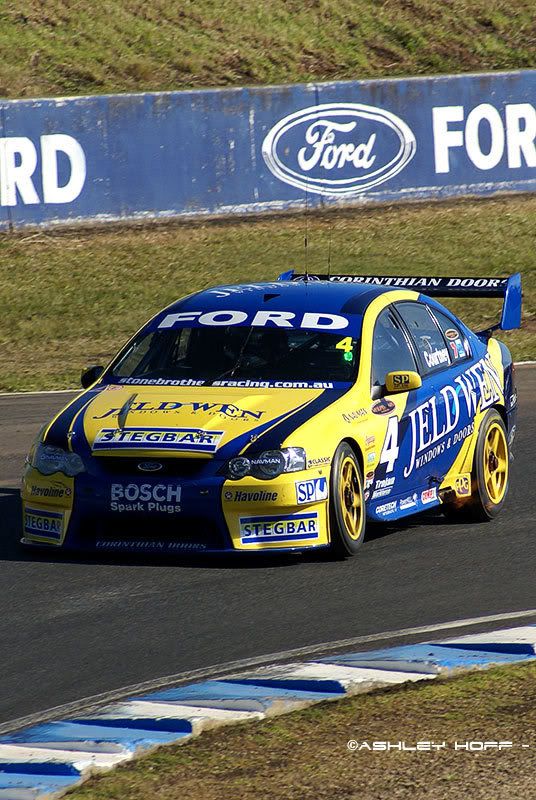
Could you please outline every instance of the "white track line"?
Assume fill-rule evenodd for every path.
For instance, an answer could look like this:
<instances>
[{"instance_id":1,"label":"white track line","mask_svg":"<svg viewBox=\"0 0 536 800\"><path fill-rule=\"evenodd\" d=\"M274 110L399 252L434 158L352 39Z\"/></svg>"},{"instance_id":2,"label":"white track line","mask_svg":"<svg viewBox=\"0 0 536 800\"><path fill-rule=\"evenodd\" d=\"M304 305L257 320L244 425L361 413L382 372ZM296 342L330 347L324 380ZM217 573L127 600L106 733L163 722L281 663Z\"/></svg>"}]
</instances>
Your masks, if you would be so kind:
<instances>
[{"instance_id":1,"label":"white track line","mask_svg":"<svg viewBox=\"0 0 536 800\"><path fill-rule=\"evenodd\" d=\"M31 715L0 724L0 735L32 725L85 712L91 712L108 703L122 699L128 696L139 696L164 688L187 682L212 679L223 679L248 668L265 666L318 654L325 655L331 651L338 651L362 644L433 633L440 631L484 625L499 622L534 617L536 622L536 609L502 613L451 621L444 623L393 630L278 652L258 657L219 664L200 669L187 671L124 687L104 693L87 697Z\"/></svg>"},{"instance_id":2,"label":"white track line","mask_svg":"<svg viewBox=\"0 0 536 800\"><path fill-rule=\"evenodd\" d=\"M47 395L59 395L69 393L83 392L82 388L79 389L50 390L37 391L19 392L0 392L0 397L19 397Z\"/></svg>"}]
</instances>

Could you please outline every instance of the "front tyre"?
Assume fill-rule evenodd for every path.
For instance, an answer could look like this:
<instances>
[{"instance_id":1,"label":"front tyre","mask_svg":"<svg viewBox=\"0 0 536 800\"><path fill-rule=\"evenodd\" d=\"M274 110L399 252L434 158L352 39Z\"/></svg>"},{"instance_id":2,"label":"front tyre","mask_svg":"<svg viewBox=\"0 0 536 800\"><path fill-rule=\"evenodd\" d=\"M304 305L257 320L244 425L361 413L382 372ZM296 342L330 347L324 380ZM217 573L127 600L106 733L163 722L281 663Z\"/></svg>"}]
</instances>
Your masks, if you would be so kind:
<instances>
[{"instance_id":1,"label":"front tyre","mask_svg":"<svg viewBox=\"0 0 536 800\"><path fill-rule=\"evenodd\" d=\"M362 472L354 451L348 443L342 442L337 448L333 459L330 480L330 504L329 508L330 520L331 552L336 558L345 558L355 554L363 542L365 533L365 509Z\"/></svg>"}]
</instances>

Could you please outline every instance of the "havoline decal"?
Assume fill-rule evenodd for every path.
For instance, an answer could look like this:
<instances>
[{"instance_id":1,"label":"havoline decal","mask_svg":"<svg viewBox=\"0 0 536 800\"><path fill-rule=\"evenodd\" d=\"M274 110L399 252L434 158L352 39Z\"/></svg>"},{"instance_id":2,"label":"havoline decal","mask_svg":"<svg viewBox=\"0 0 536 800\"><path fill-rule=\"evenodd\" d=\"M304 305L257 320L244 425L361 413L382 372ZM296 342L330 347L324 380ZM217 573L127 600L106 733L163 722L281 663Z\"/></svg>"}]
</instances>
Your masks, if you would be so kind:
<instances>
[{"instance_id":1,"label":"havoline decal","mask_svg":"<svg viewBox=\"0 0 536 800\"><path fill-rule=\"evenodd\" d=\"M282 119L269 131L262 144L262 155L270 171L280 180L298 189L324 195L342 196L362 193L392 178L405 168L416 152L416 139L408 125L393 113L381 108L355 103L329 103L305 108Z\"/></svg>"}]
</instances>

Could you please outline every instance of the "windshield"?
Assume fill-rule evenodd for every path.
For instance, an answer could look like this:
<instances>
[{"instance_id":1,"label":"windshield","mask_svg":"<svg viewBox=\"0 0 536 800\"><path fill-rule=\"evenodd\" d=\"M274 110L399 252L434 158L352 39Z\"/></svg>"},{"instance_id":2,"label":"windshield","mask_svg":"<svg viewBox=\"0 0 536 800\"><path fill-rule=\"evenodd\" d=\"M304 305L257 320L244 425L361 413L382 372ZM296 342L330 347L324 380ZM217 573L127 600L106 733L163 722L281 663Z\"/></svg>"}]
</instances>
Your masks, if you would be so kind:
<instances>
[{"instance_id":1,"label":"windshield","mask_svg":"<svg viewBox=\"0 0 536 800\"><path fill-rule=\"evenodd\" d=\"M112 365L107 378L123 383L170 385L242 385L244 380L250 385L271 383L322 383L321 388L330 388L331 384L354 381L357 370L359 354L358 341L350 336L314 330L230 326L215 328L184 328L169 330L158 330L140 335Z\"/></svg>"}]
</instances>

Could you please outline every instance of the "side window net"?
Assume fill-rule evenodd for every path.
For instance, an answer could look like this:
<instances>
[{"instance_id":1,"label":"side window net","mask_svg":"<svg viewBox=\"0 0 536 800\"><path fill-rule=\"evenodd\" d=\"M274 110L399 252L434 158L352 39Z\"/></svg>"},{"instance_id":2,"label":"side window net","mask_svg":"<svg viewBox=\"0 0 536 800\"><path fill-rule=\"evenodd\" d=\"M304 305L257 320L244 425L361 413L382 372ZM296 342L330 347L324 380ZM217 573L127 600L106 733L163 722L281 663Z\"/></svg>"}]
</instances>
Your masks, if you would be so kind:
<instances>
[{"instance_id":1,"label":"side window net","mask_svg":"<svg viewBox=\"0 0 536 800\"><path fill-rule=\"evenodd\" d=\"M426 375L450 366L451 358L442 334L428 307L424 303L400 302L396 307L408 329L421 361L421 374Z\"/></svg>"},{"instance_id":2,"label":"side window net","mask_svg":"<svg viewBox=\"0 0 536 800\"><path fill-rule=\"evenodd\" d=\"M416 364L404 332L395 317L390 310L386 309L379 316L376 322L374 333L372 361L372 371L371 382L372 386L380 387L385 384L385 376L390 372L399 370L416 371Z\"/></svg>"}]
</instances>

